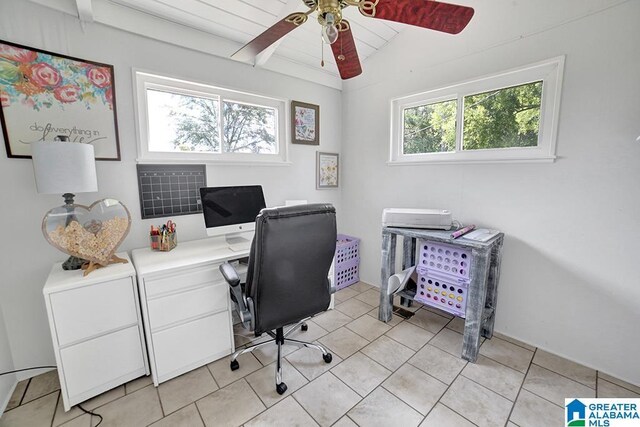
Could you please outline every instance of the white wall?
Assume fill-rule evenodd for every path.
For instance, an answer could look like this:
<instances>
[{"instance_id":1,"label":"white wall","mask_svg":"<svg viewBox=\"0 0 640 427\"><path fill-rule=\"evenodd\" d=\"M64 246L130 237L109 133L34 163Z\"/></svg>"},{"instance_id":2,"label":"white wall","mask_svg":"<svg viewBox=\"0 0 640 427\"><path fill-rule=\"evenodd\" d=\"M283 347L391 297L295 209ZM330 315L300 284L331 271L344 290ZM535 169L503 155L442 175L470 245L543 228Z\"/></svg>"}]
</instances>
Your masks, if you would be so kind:
<instances>
[{"instance_id":1,"label":"white wall","mask_svg":"<svg viewBox=\"0 0 640 427\"><path fill-rule=\"evenodd\" d=\"M285 198L334 203L341 218L339 190L315 190L315 151L339 152L341 132L341 96L339 91L305 81L144 38L96 24L89 24L83 32L76 18L21 0L1 0L0 5L0 39L7 40L81 58L115 65L118 119L122 162L97 162L99 192L79 195L76 202L86 204L107 196L121 200L131 211L133 219L131 231L121 248L127 250L147 246L149 225L160 221L141 220L136 179L136 139L133 104L132 67L272 96L319 104L321 109L321 145L317 147L289 145L291 166L274 167L208 166L208 185L263 184L267 205L283 204ZM7 158L3 153L0 157L0 182L2 206L0 220L4 227L1 261L0 298L3 302L6 324L14 362L17 367L52 364L54 360L42 294L42 286L53 263L65 257L46 243L40 230L41 220L47 210L62 203L61 196L36 194L31 160ZM178 227L180 242L206 237L203 218L199 215L173 217Z\"/></svg>"},{"instance_id":2,"label":"white wall","mask_svg":"<svg viewBox=\"0 0 640 427\"><path fill-rule=\"evenodd\" d=\"M14 369L13 362L6 330L2 308L0 305L0 373L10 371ZM9 375L0 376L0 415L2 414L7 404L14 386L16 377L14 373Z\"/></svg>"},{"instance_id":3,"label":"white wall","mask_svg":"<svg viewBox=\"0 0 640 427\"><path fill-rule=\"evenodd\" d=\"M495 16L478 12L467 32L452 38L417 29L406 31L364 64L365 75L347 86L343 96L344 123L343 172L343 231L362 238L361 279L378 285L380 278L380 218L383 207L449 208L460 221L503 230L506 235L496 323L496 330L640 385L640 326L638 263L637 237L640 233L640 143L634 140L640 135L640 25L640 2L631 1L596 13L591 9L577 21L568 16L541 15L556 2L519 2L523 13L506 16L497 8L515 6L517 2L497 2ZM557 150L558 160L551 164L515 164L388 166L390 99L419 92L565 54L566 62ZM522 38L502 40L502 31L517 24L522 26ZM535 29L529 21L537 21L530 14L538 13L545 26ZM605 2L591 1L589 6L602 6Z\"/></svg>"},{"instance_id":4,"label":"white wall","mask_svg":"<svg viewBox=\"0 0 640 427\"><path fill-rule=\"evenodd\" d=\"M122 200L131 210L135 223L122 249L146 246L149 221L140 221L135 175L136 148L131 75L131 66L260 93L321 104L321 147L290 146L292 167L251 167L210 166L209 184L263 183L269 205L292 197L337 204L341 230L362 238L362 278L374 284L379 282L381 208L389 206L442 207L452 209L458 219L501 229L507 234L496 329L640 385L637 356L640 352L637 261L629 240L640 232L639 144L633 141L640 134L639 27L640 3L631 1L597 14L597 10L621 2L612 0L577 0L534 2L495 1L482 5L467 32L455 37L409 28L363 66L366 74L347 84L342 103L339 91L92 24L83 32L75 18L20 0L0 1L0 38L78 57L114 64L123 162L97 162L100 193L79 195L78 201L85 204L107 195ZM559 161L550 164L387 166L390 99L563 54L567 55L558 144ZM41 290L51 264L65 257L47 244L39 231L43 213L62 202L60 197L36 194L30 161L0 156L0 220L6 229L0 251L0 297L15 367L26 367L54 362ZM314 180L315 149L342 152L342 204L339 190L316 192ZM197 216L176 217L182 241L205 237L203 221ZM573 14L578 6L594 15L575 21ZM522 39L503 36L513 29L522 30ZM7 360L0 327L0 361ZM537 9L540 19L529 19Z\"/></svg>"}]
</instances>

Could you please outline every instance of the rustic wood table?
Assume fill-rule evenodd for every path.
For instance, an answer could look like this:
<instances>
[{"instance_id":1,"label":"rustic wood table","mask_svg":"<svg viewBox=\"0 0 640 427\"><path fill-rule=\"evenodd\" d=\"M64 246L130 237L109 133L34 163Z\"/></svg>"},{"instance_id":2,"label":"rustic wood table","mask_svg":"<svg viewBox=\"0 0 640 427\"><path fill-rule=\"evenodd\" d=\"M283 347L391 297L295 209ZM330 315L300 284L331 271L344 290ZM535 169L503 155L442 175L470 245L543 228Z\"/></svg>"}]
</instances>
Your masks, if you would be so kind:
<instances>
[{"instance_id":1,"label":"rustic wood table","mask_svg":"<svg viewBox=\"0 0 640 427\"><path fill-rule=\"evenodd\" d=\"M462 358L471 362L476 362L480 344L481 336L490 339L493 334L502 249L504 234L500 233L486 242L480 242L462 238L454 239L450 237L452 231L416 229L389 227L382 227L382 255L379 320L386 322L391 321L393 305L393 295L388 295L388 279L395 273L397 236L403 236L403 269L414 266L416 261L416 240L420 239L433 242L452 245L472 250L472 258L466 310L462 352ZM404 290L397 294L402 298L412 302L416 292Z\"/></svg>"}]
</instances>

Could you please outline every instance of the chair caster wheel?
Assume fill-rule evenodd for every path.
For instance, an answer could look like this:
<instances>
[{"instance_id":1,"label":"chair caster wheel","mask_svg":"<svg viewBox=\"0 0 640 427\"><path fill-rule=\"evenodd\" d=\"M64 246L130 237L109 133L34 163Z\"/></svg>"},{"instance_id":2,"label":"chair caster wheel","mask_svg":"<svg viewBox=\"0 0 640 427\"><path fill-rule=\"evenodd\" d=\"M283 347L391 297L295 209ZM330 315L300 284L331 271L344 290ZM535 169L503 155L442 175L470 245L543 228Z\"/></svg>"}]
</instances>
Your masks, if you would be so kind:
<instances>
[{"instance_id":1,"label":"chair caster wheel","mask_svg":"<svg viewBox=\"0 0 640 427\"><path fill-rule=\"evenodd\" d=\"M301 330L303 331L307 331L308 329L308 325L306 324L302 324L301 326Z\"/></svg>"},{"instance_id":2,"label":"chair caster wheel","mask_svg":"<svg viewBox=\"0 0 640 427\"><path fill-rule=\"evenodd\" d=\"M323 354L323 358L326 363L331 363L332 361L332 354L330 353L325 354L327 355Z\"/></svg>"},{"instance_id":3,"label":"chair caster wheel","mask_svg":"<svg viewBox=\"0 0 640 427\"><path fill-rule=\"evenodd\" d=\"M284 383L279 383L281 384L276 384L276 390L279 395L280 395L284 394L287 390L287 385Z\"/></svg>"},{"instance_id":4,"label":"chair caster wheel","mask_svg":"<svg viewBox=\"0 0 640 427\"><path fill-rule=\"evenodd\" d=\"M230 362L230 368L233 372L234 371L239 369L239 362L236 360L234 360Z\"/></svg>"}]
</instances>

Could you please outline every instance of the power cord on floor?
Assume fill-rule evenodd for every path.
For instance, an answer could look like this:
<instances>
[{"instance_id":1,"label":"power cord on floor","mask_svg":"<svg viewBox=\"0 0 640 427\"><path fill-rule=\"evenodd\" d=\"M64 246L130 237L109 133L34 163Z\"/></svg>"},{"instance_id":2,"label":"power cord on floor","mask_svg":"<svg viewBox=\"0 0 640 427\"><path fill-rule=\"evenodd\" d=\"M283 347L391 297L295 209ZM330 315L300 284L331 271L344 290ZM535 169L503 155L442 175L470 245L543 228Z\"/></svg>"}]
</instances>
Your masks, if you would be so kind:
<instances>
[{"instance_id":1,"label":"power cord on floor","mask_svg":"<svg viewBox=\"0 0 640 427\"><path fill-rule=\"evenodd\" d=\"M38 367L33 367L14 370L10 371L2 372L1 371L0 376L7 375L19 372L31 370L42 369L48 369L50 368L57 369L57 366L36 366ZM79 404L75 405L82 411L87 414L91 416L95 416L99 418L99 422L93 427L97 427L103 422L103 416L99 414L85 409Z\"/></svg>"},{"instance_id":2,"label":"power cord on floor","mask_svg":"<svg viewBox=\"0 0 640 427\"><path fill-rule=\"evenodd\" d=\"M37 366L39 367L35 367L19 369L11 371L4 372L0 373L0 376L6 375L19 372L30 370L42 369L46 369L51 368L57 369L57 366Z\"/></svg>"},{"instance_id":3,"label":"power cord on floor","mask_svg":"<svg viewBox=\"0 0 640 427\"><path fill-rule=\"evenodd\" d=\"M87 410L84 408L79 404L76 405L76 406L85 413L90 415L91 416L95 416L99 418L99 422L93 427L97 427L101 424L103 420L103 416L97 413Z\"/></svg>"}]
</instances>

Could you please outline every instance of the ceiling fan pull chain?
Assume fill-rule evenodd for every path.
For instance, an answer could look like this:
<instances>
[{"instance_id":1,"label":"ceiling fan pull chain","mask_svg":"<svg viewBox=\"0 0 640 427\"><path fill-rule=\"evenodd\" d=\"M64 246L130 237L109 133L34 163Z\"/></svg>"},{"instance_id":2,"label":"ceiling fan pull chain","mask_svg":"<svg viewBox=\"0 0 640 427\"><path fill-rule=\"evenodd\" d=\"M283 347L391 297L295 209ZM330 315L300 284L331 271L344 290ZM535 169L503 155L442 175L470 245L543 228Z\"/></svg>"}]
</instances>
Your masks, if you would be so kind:
<instances>
[{"instance_id":1,"label":"ceiling fan pull chain","mask_svg":"<svg viewBox=\"0 0 640 427\"><path fill-rule=\"evenodd\" d=\"M321 66L324 67L324 43L322 38L320 38L321 44Z\"/></svg>"}]
</instances>

